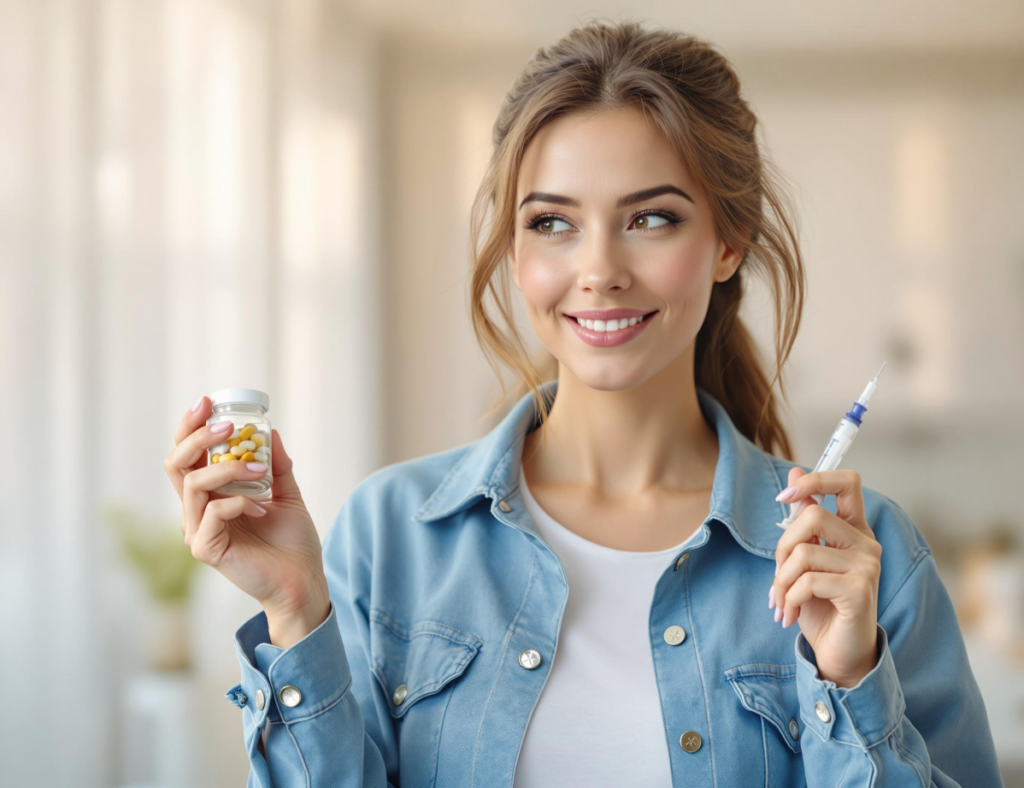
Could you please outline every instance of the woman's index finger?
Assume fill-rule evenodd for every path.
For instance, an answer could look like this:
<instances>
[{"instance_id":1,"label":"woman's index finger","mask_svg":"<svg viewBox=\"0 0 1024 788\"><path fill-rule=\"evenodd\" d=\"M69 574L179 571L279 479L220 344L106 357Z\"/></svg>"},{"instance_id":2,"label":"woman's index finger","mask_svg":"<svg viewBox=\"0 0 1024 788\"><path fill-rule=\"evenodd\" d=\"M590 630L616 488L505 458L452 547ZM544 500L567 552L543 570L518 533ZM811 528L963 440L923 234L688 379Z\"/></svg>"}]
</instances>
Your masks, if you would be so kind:
<instances>
[{"instance_id":1,"label":"woman's index finger","mask_svg":"<svg viewBox=\"0 0 1024 788\"><path fill-rule=\"evenodd\" d=\"M197 429L205 424L208 417L206 412L207 404L207 398L204 394L199 400L199 406L194 413L191 408L185 413L174 435L175 446L179 444Z\"/></svg>"},{"instance_id":2,"label":"woman's index finger","mask_svg":"<svg viewBox=\"0 0 1024 788\"><path fill-rule=\"evenodd\" d=\"M796 493L791 496L791 501L798 501L815 493L823 495L835 495L836 499L837 516L857 527L866 526L865 514L860 473L847 469L826 471L817 471L809 473L792 482L792 486L796 487Z\"/></svg>"}]
</instances>

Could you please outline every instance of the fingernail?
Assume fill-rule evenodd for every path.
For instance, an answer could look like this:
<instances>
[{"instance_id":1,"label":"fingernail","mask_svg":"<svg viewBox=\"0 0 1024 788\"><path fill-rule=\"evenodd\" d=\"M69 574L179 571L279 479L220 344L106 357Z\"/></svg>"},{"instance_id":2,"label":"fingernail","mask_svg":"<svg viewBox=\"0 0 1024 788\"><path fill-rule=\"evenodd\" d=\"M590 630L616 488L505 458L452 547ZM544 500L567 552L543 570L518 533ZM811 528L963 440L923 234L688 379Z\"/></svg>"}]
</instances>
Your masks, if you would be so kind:
<instances>
[{"instance_id":1,"label":"fingernail","mask_svg":"<svg viewBox=\"0 0 1024 788\"><path fill-rule=\"evenodd\" d=\"M774 616L774 622L778 622L782 619L783 615L783 611L778 608L776 608Z\"/></svg>"},{"instance_id":2,"label":"fingernail","mask_svg":"<svg viewBox=\"0 0 1024 788\"><path fill-rule=\"evenodd\" d=\"M246 466L250 471L257 472L266 472L267 468L266 464L255 462L247 462Z\"/></svg>"},{"instance_id":3,"label":"fingernail","mask_svg":"<svg viewBox=\"0 0 1024 788\"><path fill-rule=\"evenodd\" d=\"M789 626L788 613L783 617L782 628L786 628Z\"/></svg>"},{"instance_id":4,"label":"fingernail","mask_svg":"<svg viewBox=\"0 0 1024 788\"><path fill-rule=\"evenodd\" d=\"M211 426L211 431L216 433L223 432L232 428L234 423L230 421L223 421L215 424Z\"/></svg>"},{"instance_id":5,"label":"fingernail","mask_svg":"<svg viewBox=\"0 0 1024 788\"><path fill-rule=\"evenodd\" d=\"M791 496L792 494L796 492L796 486L789 486L781 492L778 495L775 500L780 501Z\"/></svg>"},{"instance_id":6,"label":"fingernail","mask_svg":"<svg viewBox=\"0 0 1024 788\"><path fill-rule=\"evenodd\" d=\"M200 407L203 399L202 395L197 401L192 408L191 407L192 412L197 412Z\"/></svg>"},{"instance_id":7,"label":"fingernail","mask_svg":"<svg viewBox=\"0 0 1024 788\"><path fill-rule=\"evenodd\" d=\"M778 563L775 568L775 575L777 576L779 569Z\"/></svg>"},{"instance_id":8,"label":"fingernail","mask_svg":"<svg viewBox=\"0 0 1024 788\"><path fill-rule=\"evenodd\" d=\"M261 512L262 513L266 513L266 510L262 507L257 504L254 504L255 508Z\"/></svg>"},{"instance_id":9,"label":"fingernail","mask_svg":"<svg viewBox=\"0 0 1024 788\"><path fill-rule=\"evenodd\" d=\"M769 592L769 607L770 609L775 607L775 598L774 585L772 585Z\"/></svg>"}]
</instances>

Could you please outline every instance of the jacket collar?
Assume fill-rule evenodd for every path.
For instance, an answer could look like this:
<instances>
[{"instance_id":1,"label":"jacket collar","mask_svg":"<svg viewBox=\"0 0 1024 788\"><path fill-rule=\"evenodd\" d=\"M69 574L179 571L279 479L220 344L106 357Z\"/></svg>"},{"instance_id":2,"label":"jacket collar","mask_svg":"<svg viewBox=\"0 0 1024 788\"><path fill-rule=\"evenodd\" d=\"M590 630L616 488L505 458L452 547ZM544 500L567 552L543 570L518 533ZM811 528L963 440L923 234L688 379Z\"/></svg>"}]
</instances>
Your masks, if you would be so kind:
<instances>
[{"instance_id":1,"label":"jacket collar","mask_svg":"<svg viewBox=\"0 0 1024 788\"><path fill-rule=\"evenodd\" d=\"M719 443L719 453L712 490L710 514L705 522L716 521L724 525L744 549L763 557L773 558L776 545L783 532L775 525L788 514L788 505L773 500L784 487L771 457L738 431L725 409L711 394L698 385L696 390L701 411L707 421L716 431ZM518 490L518 475L525 436L539 425L531 392L527 392L495 428L470 446L411 519L424 522L435 521L461 511L481 497L491 497L493 506ZM557 392L558 380L543 383L540 389L550 407Z\"/></svg>"}]
</instances>

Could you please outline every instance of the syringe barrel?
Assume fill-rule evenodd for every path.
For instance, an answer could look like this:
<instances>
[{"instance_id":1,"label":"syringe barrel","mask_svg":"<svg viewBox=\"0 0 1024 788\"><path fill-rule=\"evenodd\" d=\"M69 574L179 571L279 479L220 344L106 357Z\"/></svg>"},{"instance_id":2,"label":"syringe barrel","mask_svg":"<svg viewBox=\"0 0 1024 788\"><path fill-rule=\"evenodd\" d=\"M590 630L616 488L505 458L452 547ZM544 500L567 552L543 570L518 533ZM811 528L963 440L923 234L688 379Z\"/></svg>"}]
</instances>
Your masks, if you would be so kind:
<instances>
[{"instance_id":1,"label":"syringe barrel","mask_svg":"<svg viewBox=\"0 0 1024 788\"><path fill-rule=\"evenodd\" d=\"M850 419L845 417L840 420L827 446L814 469L815 472L833 470L838 468L859 430L859 425Z\"/></svg>"}]
</instances>

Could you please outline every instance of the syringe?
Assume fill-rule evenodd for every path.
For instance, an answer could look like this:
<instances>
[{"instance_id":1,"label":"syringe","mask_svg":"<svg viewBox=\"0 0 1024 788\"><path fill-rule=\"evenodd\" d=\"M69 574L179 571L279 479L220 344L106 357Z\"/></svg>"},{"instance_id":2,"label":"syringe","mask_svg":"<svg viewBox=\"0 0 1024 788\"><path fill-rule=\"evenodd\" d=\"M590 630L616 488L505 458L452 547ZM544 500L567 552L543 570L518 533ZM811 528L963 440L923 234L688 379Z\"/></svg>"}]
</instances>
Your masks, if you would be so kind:
<instances>
[{"instance_id":1,"label":"syringe","mask_svg":"<svg viewBox=\"0 0 1024 788\"><path fill-rule=\"evenodd\" d=\"M867 385L864 391L841 420L832 435L830 440L813 471L813 472L834 470L838 468L859 430L863 413L868 409L868 404L877 386L877 380L885 365L885 361L876 375ZM790 504L790 515L776 525L783 529L788 528L804 508L809 505L806 499ZM820 505L825 496L819 493L815 493L808 497Z\"/></svg>"}]
</instances>

